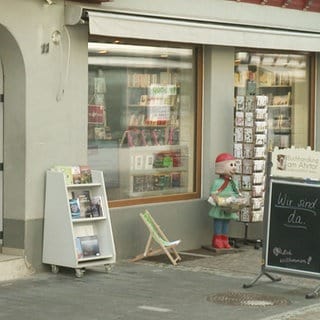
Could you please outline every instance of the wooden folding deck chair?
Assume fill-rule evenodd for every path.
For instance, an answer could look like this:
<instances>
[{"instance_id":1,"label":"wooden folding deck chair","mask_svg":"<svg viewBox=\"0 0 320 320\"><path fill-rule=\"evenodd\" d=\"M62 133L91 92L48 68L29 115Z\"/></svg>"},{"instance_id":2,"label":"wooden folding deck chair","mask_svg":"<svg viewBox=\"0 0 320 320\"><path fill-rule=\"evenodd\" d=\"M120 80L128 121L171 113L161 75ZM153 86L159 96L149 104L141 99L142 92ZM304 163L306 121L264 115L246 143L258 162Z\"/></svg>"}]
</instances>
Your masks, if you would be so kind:
<instances>
[{"instance_id":1,"label":"wooden folding deck chair","mask_svg":"<svg viewBox=\"0 0 320 320\"><path fill-rule=\"evenodd\" d=\"M173 265L177 265L177 262L181 260L180 256L176 250L176 246L181 242L180 240L172 241L170 242L164 233L148 211L146 209L143 213L139 213L141 218L146 225L150 233L147 242L144 252L130 260L133 261L137 261L147 257L153 256L163 252L167 255ZM160 248L153 250L151 247L152 241L158 244Z\"/></svg>"}]
</instances>

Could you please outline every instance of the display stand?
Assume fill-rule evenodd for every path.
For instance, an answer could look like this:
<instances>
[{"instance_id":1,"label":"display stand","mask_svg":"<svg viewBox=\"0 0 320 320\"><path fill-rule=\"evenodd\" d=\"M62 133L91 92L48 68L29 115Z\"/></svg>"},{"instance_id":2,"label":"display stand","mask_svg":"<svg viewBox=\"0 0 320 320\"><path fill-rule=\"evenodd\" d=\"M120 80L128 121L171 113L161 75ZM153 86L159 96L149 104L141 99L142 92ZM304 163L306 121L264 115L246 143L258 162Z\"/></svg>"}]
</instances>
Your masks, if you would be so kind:
<instances>
[{"instance_id":1,"label":"display stand","mask_svg":"<svg viewBox=\"0 0 320 320\"><path fill-rule=\"evenodd\" d=\"M259 96L251 95L241 96L236 96L234 131L234 155L236 158L237 169L234 178L238 183L241 193L245 194L248 199L248 205L240 210L239 215L239 222L244 224L244 238L230 238L234 243L234 247L239 247L241 242L242 244L254 243L256 249L261 248L261 240L248 240L248 233L249 223L261 222L263 218L264 192L265 178L266 147L267 141L267 125L268 111L267 109L268 97L263 95Z\"/></svg>"},{"instance_id":2,"label":"display stand","mask_svg":"<svg viewBox=\"0 0 320 320\"><path fill-rule=\"evenodd\" d=\"M59 266L74 268L76 277L82 277L86 269L90 267L102 265L109 271L116 258L113 236L108 205L103 176L101 171L92 170L92 183L72 184L66 183L64 172L51 171L47 171L46 178L46 189L43 246L43 263L50 264L53 273L59 272ZM99 199L99 203L98 212L93 212L89 215L72 216L70 199L75 198L74 194L89 194L91 199Z\"/></svg>"},{"instance_id":3,"label":"display stand","mask_svg":"<svg viewBox=\"0 0 320 320\"><path fill-rule=\"evenodd\" d=\"M280 277L276 277L270 274L263 270L264 271L261 271L259 275L253 280L249 283L247 284L243 284L243 288L249 288L253 286L263 275L267 276L268 278L274 282L279 281L281 281L281 278Z\"/></svg>"},{"instance_id":4,"label":"display stand","mask_svg":"<svg viewBox=\"0 0 320 320\"><path fill-rule=\"evenodd\" d=\"M245 245L254 244L254 248L256 249L260 249L262 245L262 240L260 239L256 239L256 240L248 238L248 233L249 223L247 222L243 222L244 226L244 237L240 238L234 237L229 237L229 242L236 248L240 248L240 243L244 244Z\"/></svg>"}]
</instances>

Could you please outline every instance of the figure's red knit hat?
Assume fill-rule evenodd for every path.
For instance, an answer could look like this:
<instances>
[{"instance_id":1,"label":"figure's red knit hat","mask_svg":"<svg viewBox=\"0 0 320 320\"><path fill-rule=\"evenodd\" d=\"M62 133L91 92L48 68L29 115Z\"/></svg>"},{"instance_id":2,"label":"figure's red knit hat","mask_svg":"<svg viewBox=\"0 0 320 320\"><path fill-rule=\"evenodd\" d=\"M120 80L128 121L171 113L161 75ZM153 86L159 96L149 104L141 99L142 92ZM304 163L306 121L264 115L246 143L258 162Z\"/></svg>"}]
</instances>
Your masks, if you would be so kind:
<instances>
[{"instance_id":1,"label":"figure's red knit hat","mask_svg":"<svg viewBox=\"0 0 320 320\"><path fill-rule=\"evenodd\" d=\"M222 153L220 154L216 157L215 163L216 161L216 163L220 162L225 161L235 160L235 157L232 155L228 153Z\"/></svg>"},{"instance_id":2,"label":"figure's red knit hat","mask_svg":"<svg viewBox=\"0 0 320 320\"><path fill-rule=\"evenodd\" d=\"M224 174L225 172L225 168L226 162L230 161L234 161L235 159L236 158L232 155L228 153L221 153L216 157L215 164L215 173L218 174Z\"/></svg>"}]
</instances>

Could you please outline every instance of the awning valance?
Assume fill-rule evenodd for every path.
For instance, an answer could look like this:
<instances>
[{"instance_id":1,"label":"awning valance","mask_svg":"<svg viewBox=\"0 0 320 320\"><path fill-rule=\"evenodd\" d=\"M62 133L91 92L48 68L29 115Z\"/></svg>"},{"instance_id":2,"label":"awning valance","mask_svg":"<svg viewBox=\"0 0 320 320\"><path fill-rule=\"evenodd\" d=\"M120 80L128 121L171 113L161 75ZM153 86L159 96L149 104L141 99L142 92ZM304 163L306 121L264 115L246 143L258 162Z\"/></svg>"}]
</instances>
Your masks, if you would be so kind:
<instances>
[{"instance_id":1,"label":"awning valance","mask_svg":"<svg viewBox=\"0 0 320 320\"><path fill-rule=\"evenodd\" d=\"M85 22L82 19L85 15L89 24L89 34L96 35L125 38L166 41L195 44L228 46L272 49L308 51L320 52L320 33L308 31L297 31L273 27L252 26L248 25L219 22L195 20L170 17L151 16L131 13L101 11L97 8L83 8L70 6L66 12L66 19L73 22L71 24Z\"/></svg>"},{"instance_id":2,"label":"awning valance","mask_svg":"<svg viewBox=\"0 0 320 320\"><path fill-rule=\"evenodd\" d=\"M320 35L315 33L297 32L292 31L229 25L197 22L169 19L154 18L102 12L88 11L89 21L89 30L90 34L129 38L168 41L198 44L233 46L262 48L279 49L315 51L320 51Z\"/></svg>"}]
</instances>

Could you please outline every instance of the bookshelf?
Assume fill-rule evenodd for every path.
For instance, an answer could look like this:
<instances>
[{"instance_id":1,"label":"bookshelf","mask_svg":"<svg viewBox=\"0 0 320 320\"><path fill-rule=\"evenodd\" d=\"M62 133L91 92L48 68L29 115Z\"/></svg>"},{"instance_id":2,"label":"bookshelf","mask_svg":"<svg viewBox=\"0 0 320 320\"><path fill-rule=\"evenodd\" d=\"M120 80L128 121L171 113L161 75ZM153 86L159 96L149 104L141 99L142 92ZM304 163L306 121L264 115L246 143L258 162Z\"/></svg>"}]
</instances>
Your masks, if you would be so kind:
<instances>
[{"instance_id":1,"label":"bookshelf","mask_svg":"<svg viewBox=\"0 0 320 320\"><path fill-rule=\"evenodd\" d=\"M160 71L163 69L129 69L127 76L127 97L126 120L126 128L122 138L121 145L125 145L129 147L157 145L174 144L178 144L180 113L180 105L179 92L178 73L174 71Z\"/></svg>"},{"instance_id":2,"label":"bookshelf","mask_svg":"<svg viewBox=\"0 0 320 320\"><path fill-rule=\"evenodd\" d=\"M162 146L136 147L134 148L124 148L120 150L121 167L120 182L122 192L129 197L133 197L156 196L160 194L183 193L187 192L188 188L188 150L187 146L174 145L176 146L164 145Z\"/></svg>"},{"instance_id":3,"label":"bookshelf","mask_svg":"<svg viewBox=\"0 0 320 320\"><path fill-rule=\"evenodd\" d=\"M74 268L76 277L82 277L86 269L95 266L104 265L107 272L110 270L116 259L115 249L108 205L103 176L102 171L92 170L92 183L71 184L67 183L64 173L50 170L46 174L46 186L45 205L44 226L43 249L43 263L51 265L51 269L53 273L59 272L59 266ZM89 193L91 199L99 200L99 210L90 210L80 214L77 218L72 216L69 200L73 198L75 194L86 194Z\"/></svg>"}]
</instances>

